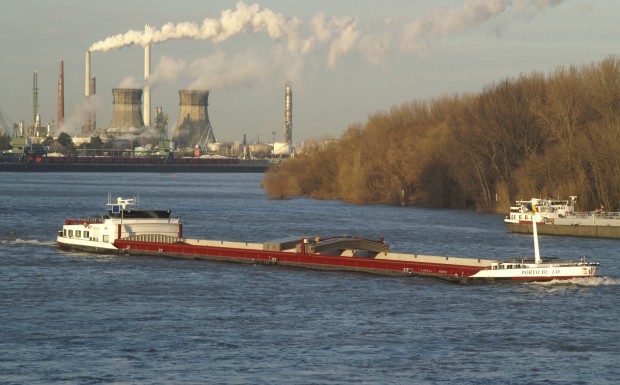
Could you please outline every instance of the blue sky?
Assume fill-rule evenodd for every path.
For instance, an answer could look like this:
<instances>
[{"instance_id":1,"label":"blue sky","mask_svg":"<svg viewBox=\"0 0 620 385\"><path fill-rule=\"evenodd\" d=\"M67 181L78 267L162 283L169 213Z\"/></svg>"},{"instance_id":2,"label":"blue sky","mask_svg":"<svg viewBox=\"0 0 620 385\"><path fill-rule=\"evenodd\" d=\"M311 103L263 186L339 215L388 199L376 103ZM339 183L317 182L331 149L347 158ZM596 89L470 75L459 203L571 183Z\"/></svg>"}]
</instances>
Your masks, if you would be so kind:
<instances>
[{"instance_id":1,"label":"blue sky","mask_svg":"<svg viewBox=\"0 0 620 385\"><path fill-rule=\"evenodd\" d=\"M290 82L293 88L293 138L295 142L327 135L338 136L351 124L364 123L369 115L414 99L428 100L448 94L478 92L492 83L535 71L549 73L560 66L587 65L618 53L620 2L613 0L416 0L337 0L325 1L269 0L253 2L175 0L159 1L3 0L0 4L0 110L14 122L32 123L32 72L38 71L39 107L43 124L56 119L59 61L64 60L66 125L61 129L75 135L83 115L85 52L93 46L91 74L97 78L97 124L101 129L110 125L112 106L112 88L143 86L144 50L138 43L124 40L131 29L145 42L157 34L159 40L152 46L151 107L161 106L168 115L171 130L179 119L179 89L210 89L209 114L216 137L222 141L241 140L245 133L251 141L260 136L261 141L282 140L284 121L284 84ZM117 47L107 50L103 41L118 34ZM179 31L187 25L200 35L182 35ZM151 24L153 34L144 34L145 23ZM184 38L171 38L171 27ZM201 28L204 23L214 29Z\"/></svg>"}]
</instances>

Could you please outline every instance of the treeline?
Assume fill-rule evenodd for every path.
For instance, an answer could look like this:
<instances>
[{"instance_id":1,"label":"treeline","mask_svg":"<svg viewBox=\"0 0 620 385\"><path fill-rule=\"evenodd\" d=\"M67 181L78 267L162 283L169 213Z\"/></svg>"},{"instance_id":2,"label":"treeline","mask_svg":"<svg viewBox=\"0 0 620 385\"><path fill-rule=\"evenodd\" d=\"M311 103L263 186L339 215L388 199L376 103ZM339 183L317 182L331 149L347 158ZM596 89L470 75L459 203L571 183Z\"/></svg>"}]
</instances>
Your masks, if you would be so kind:
<instances>
[{"instance_id":1,"label":"treeline","mask_svg":"<svg viewBox=\"0 0 620 385\"><path fill-rule=\"evenodd\" d=\"M363 204L379 203L461 208L505 212L514 200L535 197L567 198L571 195L578 195L579 209L586 210L604 205L606 210L620 210L620 63L617 57L609 57L599 63L583 66L560 67L549 74L534 73L492 84L476 94L447 96L427 101L415 100L371 115L366 123L353 125L337 140L317 140L303 153L272 168L266 173L263 184L269 196L276 199L302 195L320 199L334 199Z\"/></svg>"}]
</instances>

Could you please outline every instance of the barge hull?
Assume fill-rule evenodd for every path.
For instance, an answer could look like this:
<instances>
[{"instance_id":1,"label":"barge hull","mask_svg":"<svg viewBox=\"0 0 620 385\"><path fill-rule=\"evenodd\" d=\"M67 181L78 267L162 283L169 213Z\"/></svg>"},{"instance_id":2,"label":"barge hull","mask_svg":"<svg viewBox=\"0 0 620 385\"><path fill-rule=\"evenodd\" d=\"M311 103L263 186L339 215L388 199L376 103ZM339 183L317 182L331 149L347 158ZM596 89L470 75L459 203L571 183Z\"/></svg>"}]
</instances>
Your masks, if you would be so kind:
<instances>
[{"instance_id":1,"label":"barge hull","mask_svg":"<svg viewBox=\"0 0 620 385\"><path fill-rule=\"evenodd\" d=\"M264 173L267 169L269 165L261 164L165 164L155 163L151 164L147 163L103 163L99 164L95 163L0 163L0 172L116 172L120 173L127 172L183 173Z\"/></svg>"},{"instance_id":2,"label":"barge hull","mask_svg":"<svg viewBox=\"0 0 620 385\"><path fill-rule=\"evenodd\" d=\"M89 252L141 256L157 256L180 259L206 260L259 265L273 265L327 271L346 271L389 276L432 278L453 283L468 284L516 283L531 282L542 282L574 279L576 276L544 275L532 275L497 277L479 277L473 276L478 272L485 269L489 261L470 259L471 264L464 266L462 258L430 256L406 255L410 258L420 258L420 261L408 260L392 260L377 258L365 258L318 254L302 253L290 251L275 251L254 249L255 245L251 245L246 248L224 247L198 245L181 242L173 243L148 242L123 239L118 239L113 243L117 248L113 249L82 247L58 243L60 247L66 250L76 250Z\"/></svg>"},{"instance_id":3,"label":"barge hull","mask_svg":"<svg viewBox=\"0 0 620 385\"><path fill-rule=\"evenodd\" d=\"M214 260L240 263L277 265L318 270L334 270L360 272L394 276L416 276L431 277L452 282L462 282L468 277L485 268L486 264L482 262L477 266L473 266L478 260L472 259L472 265L451 264L449 258L441 257L426 257L437 259L433 262L421 261L390 260L379 258L366 258L317 254L310 254L295 252L204 246L179 243L174 244L136 241L119 239L114 242L120 253L134 255L162 256L176 258Z\"/></svg>"},{"instance_id":4,"label":"barge hull","mask_svg":"<svg viewBox=\"0 0 620 385\"><path fill-rule=\"evenodd\" d=\"M577 278L573 276L539 276L537 277L512 277L490 278L483 278L471 277L466 279L466 284L482 284L505 283L516 283L539 282L565 281ZM592 277L598 277L597 275Z\"/></svg>"},{"instance_id":5,"label":"barge hull","mask_svg":"<svg viewBox=\"0 0 620 385\"><path fill-rule=\"evenodd\" d=\"M120 254L119 250L115 248L110 248L98 247L86 245L82 245L74 243L72 244L66 244L61 242L57 242L58 247L64 250L71 251L82 251L90 253L113 254Z\"/></svg>"},{"instance_id":6,"label":"barge hull","mask_svg":"<svg viewBox=\"0 0 620 385\"><path fill-rule=\"evenodd\" d=\"M543 235L567 236L582 237L599 238L620 239L620 226L608 226L586 225L560 225L545 223L547 224L537 224L537 230L538 234ZM533 227L531 223L507 223L506 225L509 230L516 233L527 234L533 234Z\"/></svg>"}]
</instances>

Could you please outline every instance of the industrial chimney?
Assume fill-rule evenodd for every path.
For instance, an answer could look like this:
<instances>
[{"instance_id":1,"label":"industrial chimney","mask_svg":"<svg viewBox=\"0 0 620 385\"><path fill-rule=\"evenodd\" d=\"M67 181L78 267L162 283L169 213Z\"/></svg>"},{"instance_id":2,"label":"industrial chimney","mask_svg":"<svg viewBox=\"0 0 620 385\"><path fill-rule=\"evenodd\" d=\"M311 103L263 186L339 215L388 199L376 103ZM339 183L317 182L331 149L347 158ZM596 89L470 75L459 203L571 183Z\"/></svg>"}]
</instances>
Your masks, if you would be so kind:
<instances>
[{"instance_id":1,"label":"industrial chimney","mask_svg":"<svg viewBox=\"0 0 620 385\"><path fill-rule=\"evenodd\" d=\"M64 120L64 63L61 59L59 68L58 91L58 101L57 122L57 126L60 127Z\"/></svg>"},{"instance_id":2,"label":"industrial chimney","mask_svg":"<svg viewBox=\"0 0 620 385\"><path fill-rule=\"evenodd\" d=\"M179 90L180 100L180 113L178 123L175 129L172 140L178 148L187 147L206 147L207 143L214 143L216 140L209 119L207 107L208 101L209 91L195 90Z\"/></svg>"},{"instance_id":3,"label":"industrial chimney","mask_svg":"<svg viewBox=\"0 0 620 385\"><path fill-rule=\"evenodd\" d=\"M116 88L112 90L113 94L113 109L112 120L108 132L113 134L138 133L142 131L144 124L141 107L142 89Z\"/></svg>"},{"instance_id":4,"label":"industrial chimney","mask_svg":"<svg viewBox=\"0 0 620 385\"><path fill-rule=\"evenodd\" d=\"M33 124L35 132L34 136L39 136L40 124L40 117L38 107L39 107L38 102L39 104L38 93L38 73L36 70L33 74L33 103Z\"/></svg>"},{"instance_id":5,"label":"industrial chimney","mask_svg":"<svg viewBox=\"0 0 620 385\"><path fill-rule=\"evenodd\" d=\"M86 97L90 95L90 51L86 51L85 60L85 95Z\"/></svg>"},{"instance_id":6,"label":"industrial chimney","mask_svg":"<svg viewBox=\"0 0 620 385\"><path fill-rule=\"evenodd\" d=\"M292 90L291 86L288 82L285 86L285 108L284 141L289 144L292 144Z\"/></svg>"},{"instance_id":7,"label":"industrial chimney","mask_svg":"<svg viewBox=\"0 0 620 385\"><path fill-rule=\"evenodd\" d=\"M151 56L150 51L151 45L147 44L145 47L144 77L145 81L144 92L144 111L143 113L145 126L150 126L150 98L150 87L148 83L150 75L151 64L150 63ZM146 28L150 27L147 23Z\"/></svg>"},{"instance_id":8,"label":"industrial chimney","mask_svg":"<svg viewBox=\"0 0 620 385\"><path fill-rule=\"evenodd\" d=\"M91 70L91 66L90 51L86 51L85 60L85 95L87 107L84 124L82 128L82 132L86 134L90 133L96 126L95 121L95 110L93 101L91 96L95 94L95 78L90 76Z\"/></svg>"},{"instance_id":9,"label":"industrial chimney","mask_svg":"<svg viewBox=\"0 0 620 385\"><path fill-rule=\"evenodd\" d=\"M90 133L97 129L96 120L96 113L95 104L93 99L96 94L96 78L91 76L90 83L90 87L89 104L88 104L90 111L90 125L89 130L85 133Z\"/></svg>"}]
</instances>

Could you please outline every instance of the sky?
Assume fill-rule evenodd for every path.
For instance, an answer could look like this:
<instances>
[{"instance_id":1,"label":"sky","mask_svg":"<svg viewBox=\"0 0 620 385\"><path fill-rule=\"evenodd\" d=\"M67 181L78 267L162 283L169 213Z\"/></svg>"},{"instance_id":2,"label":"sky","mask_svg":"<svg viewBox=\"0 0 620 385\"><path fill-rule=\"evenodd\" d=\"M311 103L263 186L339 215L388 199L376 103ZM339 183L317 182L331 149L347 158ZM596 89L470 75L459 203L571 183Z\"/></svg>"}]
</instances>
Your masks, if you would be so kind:
<instances>
[{"instance_id":1,"label":"sky","mask_svg":"<svg viewBox=\"0 0 620 385\"><path fill-rule=\"evenodd\" d=\"M112 117L112 88L140 88L144 86L144 45L151 42L151 105L167 112L171 134L179 119L179 89L209 90L209 118L218 141L241 141L246 134L249 141L282 141L284 137L284 84L291 83L293 94L293 142L330 136L338 137L351 125L365 122L372 115L413 100L429 100L447 95L477 93L496 82L534 72L549 74L560 67L591 65L620 52L620 2L616 0L280 0L249 1L147 0L3 0L0 5L0 110L8 124L23 120L27 126L33 122L33 73L37 71L39 107L42 123L56 125L59 64L64 63L65 123L54 131L78 135L84 116L85 52L91 50L91 75L96 78L97 127L108 128Z\"/></svg>"}]
</instances>

